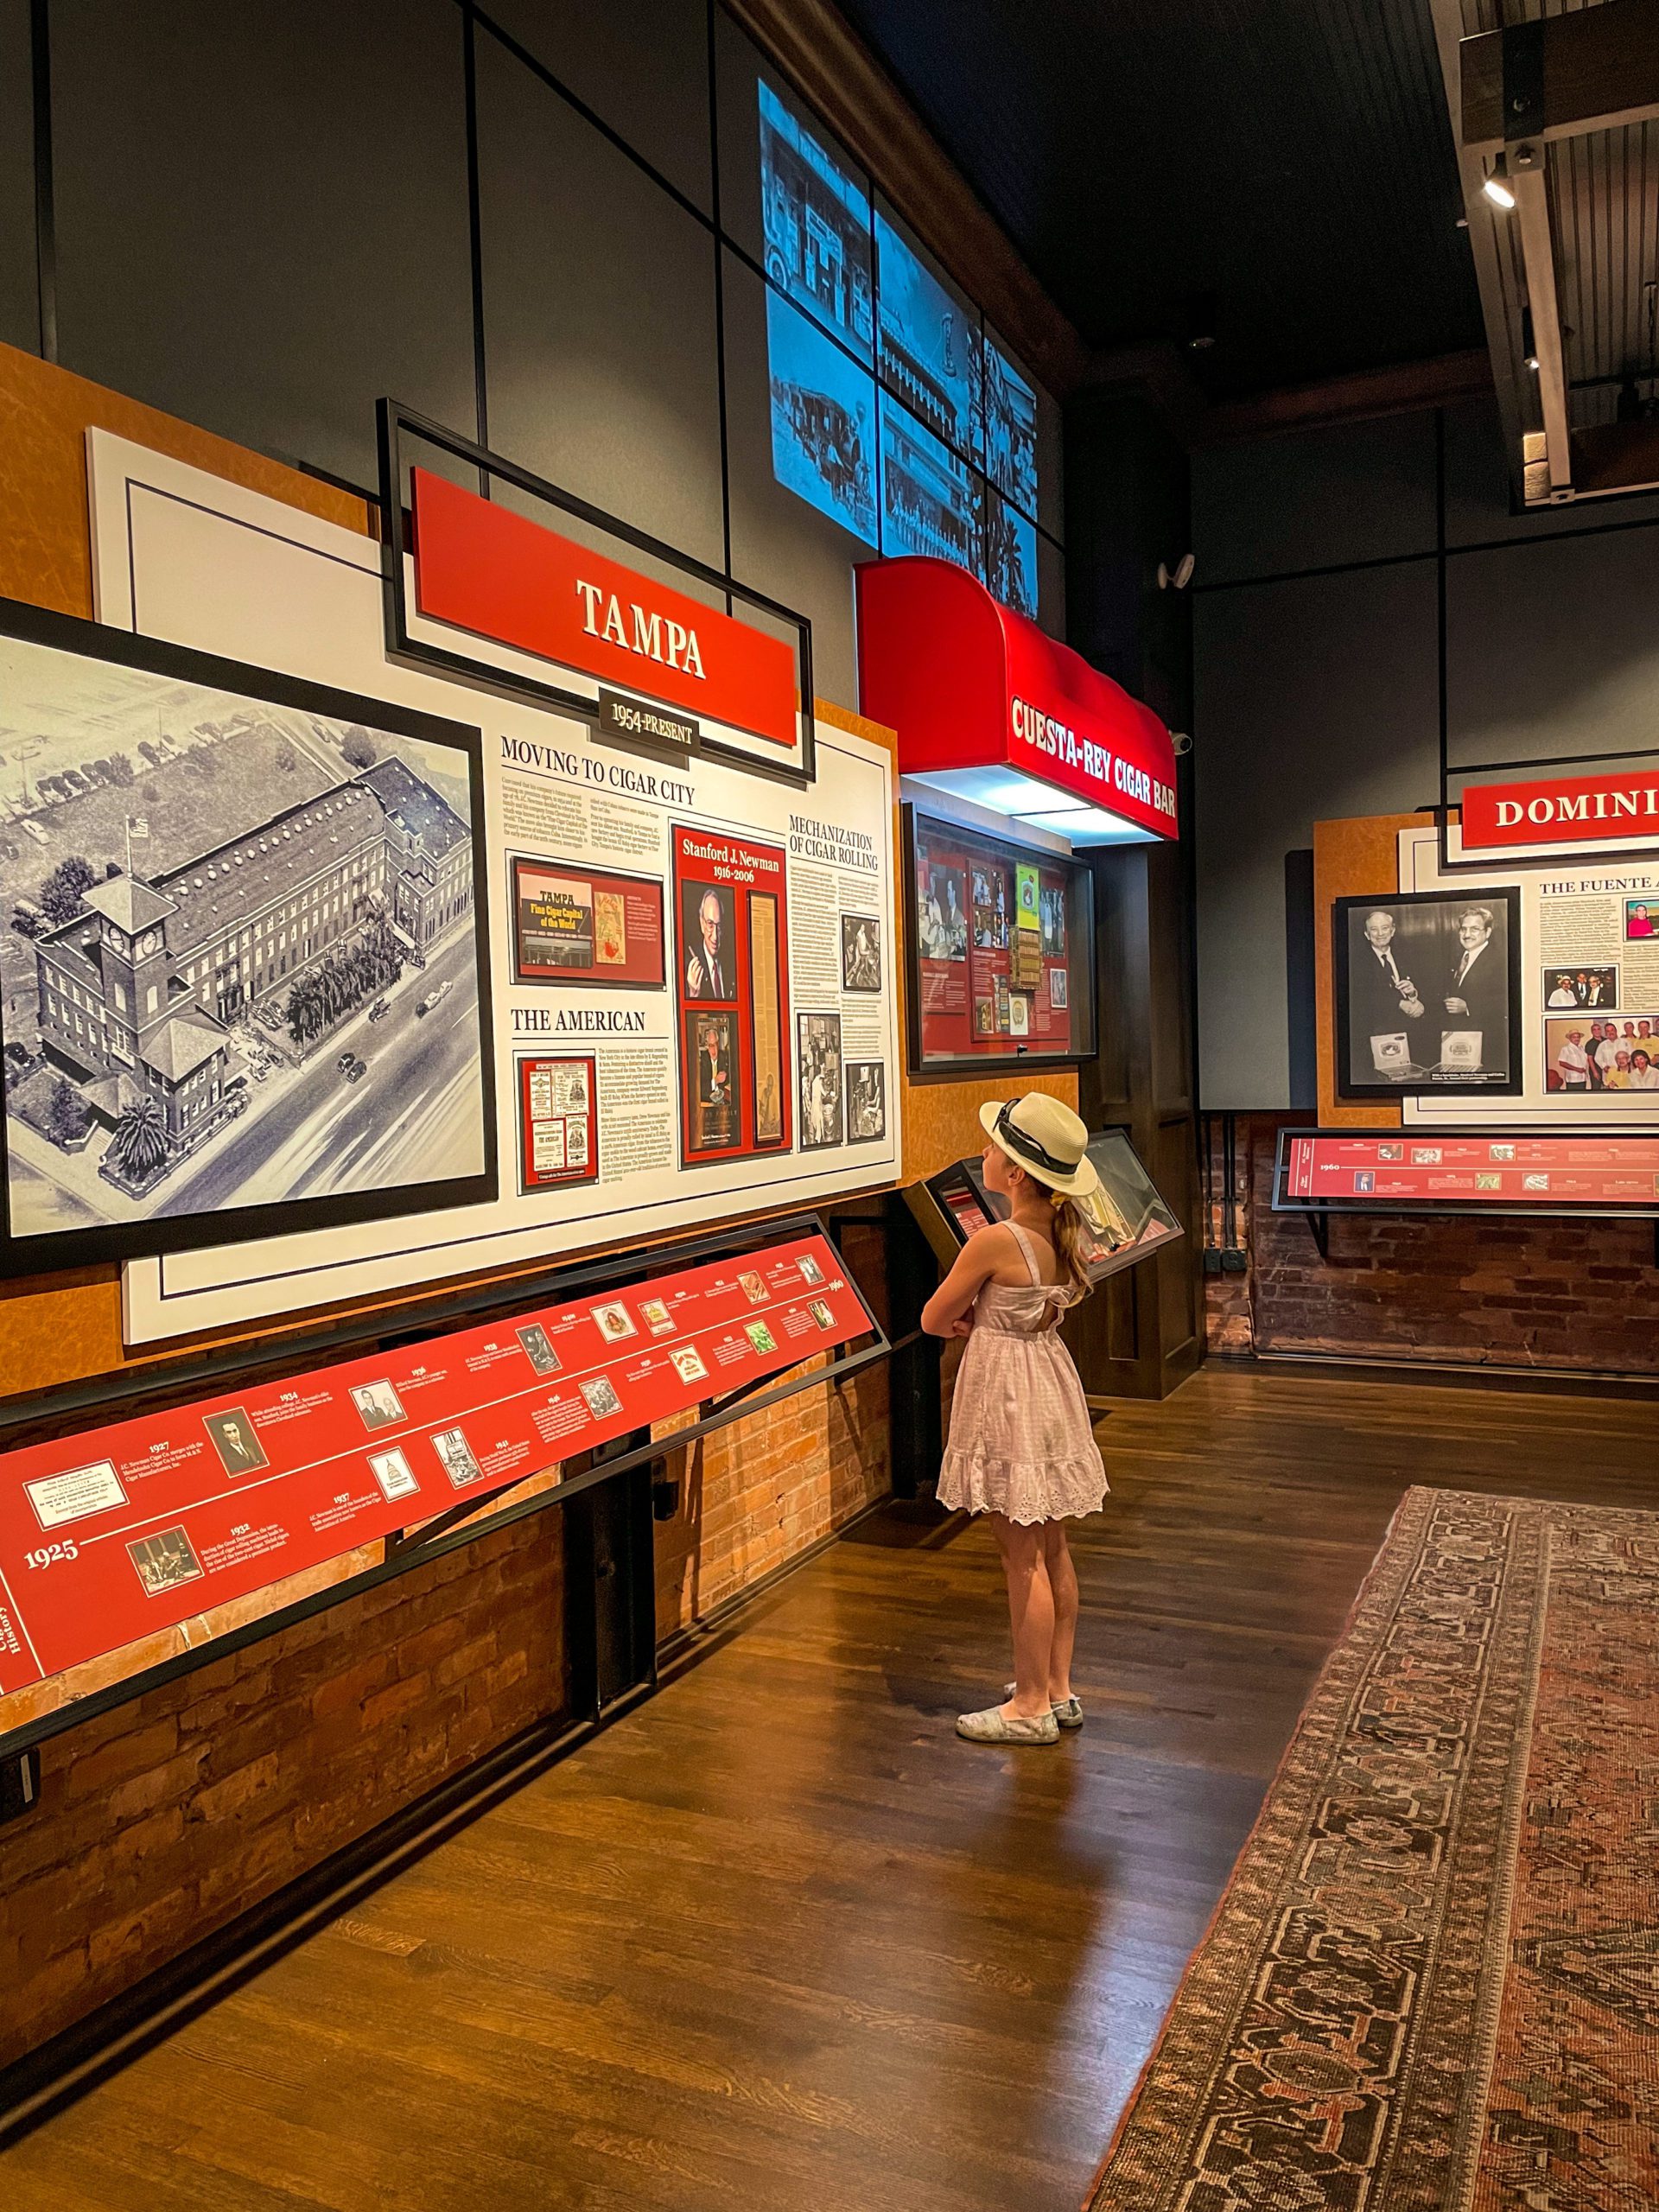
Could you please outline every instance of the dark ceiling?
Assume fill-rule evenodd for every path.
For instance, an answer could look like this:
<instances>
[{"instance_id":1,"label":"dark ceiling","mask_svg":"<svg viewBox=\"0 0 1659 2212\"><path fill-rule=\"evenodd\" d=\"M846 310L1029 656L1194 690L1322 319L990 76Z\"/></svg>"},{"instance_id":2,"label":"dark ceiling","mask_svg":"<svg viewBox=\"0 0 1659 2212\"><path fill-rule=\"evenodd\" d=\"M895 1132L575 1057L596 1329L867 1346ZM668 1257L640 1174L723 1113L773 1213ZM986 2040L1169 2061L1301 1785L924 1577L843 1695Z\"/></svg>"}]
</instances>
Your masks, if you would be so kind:
<instances>
[{"instance_id":1,"label":"dark ceiling","mask_svg":"<svg viewBox=\"0 0 1659 2212\"><path fill-rule=\"evenodd\" d=\"M1190 358L1211 395L1221 398L1483 346L1484 334L1449 121L1427 0L838 0L842 8L1005 227L1046 289L1092 346L1211 334L1215 344Z\"/></svg>"}]
</instances>

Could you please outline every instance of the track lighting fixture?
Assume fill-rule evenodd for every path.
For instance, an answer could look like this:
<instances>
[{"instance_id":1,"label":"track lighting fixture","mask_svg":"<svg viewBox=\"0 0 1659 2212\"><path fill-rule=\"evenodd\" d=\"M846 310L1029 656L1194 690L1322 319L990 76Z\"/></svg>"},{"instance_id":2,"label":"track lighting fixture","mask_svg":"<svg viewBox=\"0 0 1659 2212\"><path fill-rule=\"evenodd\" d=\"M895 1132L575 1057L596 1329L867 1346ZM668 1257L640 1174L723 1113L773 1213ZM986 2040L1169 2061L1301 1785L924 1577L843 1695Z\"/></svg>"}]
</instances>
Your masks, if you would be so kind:
<instances>
[{"instance_id":1,"label":"track lighting fixture","mask_svg":"<svg viewBox=\"0 0 1659 2212\"><path fill-rule=\"evenodd\" d=\"M1484 180L1483 190L1489 201L1502 211L1508 212L1516 205L1516 195L1509 180L1507 156L1500 152L1492 171Z\"/></svg>"}]
</instances>

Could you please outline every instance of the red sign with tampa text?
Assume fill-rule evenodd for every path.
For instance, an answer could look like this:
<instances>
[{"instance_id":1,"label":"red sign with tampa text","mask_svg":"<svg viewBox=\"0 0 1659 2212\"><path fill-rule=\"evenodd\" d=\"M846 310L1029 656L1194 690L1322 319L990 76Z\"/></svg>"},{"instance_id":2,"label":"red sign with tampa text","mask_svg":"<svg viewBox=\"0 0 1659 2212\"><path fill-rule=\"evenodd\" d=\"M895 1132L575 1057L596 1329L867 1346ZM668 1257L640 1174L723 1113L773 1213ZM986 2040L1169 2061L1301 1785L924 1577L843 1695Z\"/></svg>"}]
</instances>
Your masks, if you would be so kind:
<instances>
[{"instance_id":1,"label":"red sign with tampa text","mask_svg":"<svg viewBox=\"0 0 1659 2212\"><path fill-rule=\"evenodd\" d=\"M426 470L411 471L416 597L420 613L794 750L798 741L796 660L789 645L697 600L649 578Z\"/></svg>"},{"instance_id":2,"label":"red sign with tampa text","mask_svg":"<svg viewBox=\"0 0 1659 2212\"><path fill-rule=\"evenodd\" d=\"M1294 1135L1287 1145L1286 1200L1339 1203L1346 1206L1439 1204L1471 1208L1484 1205L1508 1207L1659 1207L1659 1137L1534 1136L1496 1137L1409 1136Z\"/></svg>"},{"instance_id":3,"label":"red sign with tampa text","mask_svg":"<svg viewBox=\"0 0 1659 2212\"><path fill-rule=\"evenodd\" d=\"M486 1497L621 1434L660 1421L866 1332L871 1324L832 1247L814 1233L753 1253L313 1372L20 1450L0 1459L0 1696L438 1516L461 1500Z\"/></svg>"},{"instance_id":4,"label":"red sign with tampa text","mask_svg":"<svg viewBox=\"0 0 1659 2212\"><path fill-rule=\"evenodd\" d=\"M1595 842L1659 843L1659 777L1626 772L1468 786L1461 796L1461 842L1465 852Z\"/></svg>"}]
</instances>

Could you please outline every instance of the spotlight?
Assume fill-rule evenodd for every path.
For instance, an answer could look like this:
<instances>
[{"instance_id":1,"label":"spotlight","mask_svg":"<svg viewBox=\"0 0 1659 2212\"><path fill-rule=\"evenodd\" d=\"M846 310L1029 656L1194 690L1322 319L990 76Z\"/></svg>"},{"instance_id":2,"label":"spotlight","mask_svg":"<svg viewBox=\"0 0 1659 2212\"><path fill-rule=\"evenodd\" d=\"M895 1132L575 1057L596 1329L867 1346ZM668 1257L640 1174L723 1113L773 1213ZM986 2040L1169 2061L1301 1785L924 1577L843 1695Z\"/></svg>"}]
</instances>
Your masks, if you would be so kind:
<instances>
[{"instance_id":1,"label":"spotlight","mask_svg":"<svg viewBox=\"0 0 1659 2212\"><path fill-rule=\"evenodd\" d=\"M1495 207L1505 212L1511 210L1516 203L1516 195L1509 181L1507 156L1500 153L1492 171L1485 179L1483 187L1484 194Z\"/></svg>"}]
</instances>

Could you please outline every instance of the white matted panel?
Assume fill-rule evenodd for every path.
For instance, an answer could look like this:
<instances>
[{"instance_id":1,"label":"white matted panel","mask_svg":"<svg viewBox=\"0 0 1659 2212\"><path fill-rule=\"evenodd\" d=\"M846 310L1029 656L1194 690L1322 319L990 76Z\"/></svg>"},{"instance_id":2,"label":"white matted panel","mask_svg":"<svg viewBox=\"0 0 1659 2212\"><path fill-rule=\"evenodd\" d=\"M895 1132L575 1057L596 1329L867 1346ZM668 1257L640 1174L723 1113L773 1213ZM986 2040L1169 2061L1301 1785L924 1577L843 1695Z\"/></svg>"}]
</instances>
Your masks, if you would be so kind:
<instances>
[{"instance_id":1,"label":"white matted panel","mask_svg":"<svg viewBox=\"0 0 1659 2212\"><path fill-rule=\"evenodd\" d=\"M503 1196L496 1205L132 1262L123 1273L127 1341L145 1342L513 1263L891 1183L899 1170L890 760L883 749L829 728L819 731L817 782L805 792L720 765L672 770L596 744L583 723L387 663L384 652L378 549L372 542L100 432L88 436L99 619L181 644L477 724L482 728ZM741 835L787 853L789 1028L784 1071L798 1083L799 1015L838 1020L842 1066L883 1068L882 1133L860 1140L802 1146L802 1100L796 1095L791 1149L679 1166L679 1009L670 849L672 828ZM515 983L507 870L513 853L664 880L668 988L623 993L582 982ZM592 1054L596 1060L599 1181L518 1195L516 1057L531 1051ZM879 989L843 989L839 915L878 916L886 941Z\"/></svg>"}]
</instances>

